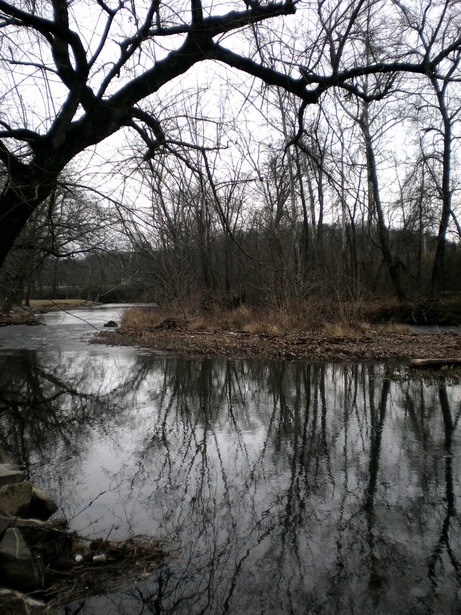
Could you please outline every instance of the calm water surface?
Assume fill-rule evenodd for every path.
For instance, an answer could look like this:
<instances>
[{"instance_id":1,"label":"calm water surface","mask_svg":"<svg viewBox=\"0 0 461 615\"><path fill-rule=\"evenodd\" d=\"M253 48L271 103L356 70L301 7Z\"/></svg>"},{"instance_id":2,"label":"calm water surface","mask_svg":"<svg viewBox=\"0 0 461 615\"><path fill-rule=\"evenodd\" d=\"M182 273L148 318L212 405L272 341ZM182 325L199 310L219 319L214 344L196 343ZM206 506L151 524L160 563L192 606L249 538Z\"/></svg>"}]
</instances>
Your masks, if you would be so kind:
<instances>
[{"instance_id":1,"label":"calm water surface","mask_svg":"<svg viewBox=\"0 0 461 615\"><path fill-rule=\"evenodd\" d=\"M66 613L175 614L442 614L461 613L461 389L448 381L430 385L415 379L395 380L384 364L312 365L297 363L176 358L135 349L88 345L88 338L109 319L119 320L121 308L116 307L79 311L77 319L50 314L43 317L48 326L0 328L0 404L12 408L0 416L0 445L25 466L32 480L54 498L74 529L89 537L123 538L140 534L162 538L171 555L153 578L106 596L97 596L70 606Z\"/></svg>"}]
</instances>

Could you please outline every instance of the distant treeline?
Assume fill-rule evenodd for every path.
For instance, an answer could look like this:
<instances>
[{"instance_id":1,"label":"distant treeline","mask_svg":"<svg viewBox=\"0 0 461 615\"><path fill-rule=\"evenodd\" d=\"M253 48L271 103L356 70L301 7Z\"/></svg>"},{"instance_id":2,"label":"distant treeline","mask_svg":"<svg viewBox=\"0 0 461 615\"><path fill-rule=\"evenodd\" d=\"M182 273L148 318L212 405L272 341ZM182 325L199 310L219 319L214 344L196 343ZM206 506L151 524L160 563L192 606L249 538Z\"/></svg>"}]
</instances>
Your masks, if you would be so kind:
<instances>
[{"instance_id":1,"label":"distant treeline","mask_svg":"<svg viewBox=\"0 0 461 615\"><path fill-rule=\"evenodd\" d=\"M107 251L76 258L47 258L31 283L23 287L23 298L80 298L105 302L137 301L163 303L170 301L194 301L204 306L209 302L231 307L241 303L287 308L310 297L329 296L344 300L390 296L394 292L377 239L368 228L344 227L324 225L313 232L300 228L295 251L292 228L267 229L263 231L239 231L232 235L210 232L202 242L191 232L189 241L182 241L157 249L145 243L125 252ZM390 231L393 258L407 300L424 296L429 292L431 267L437 238L429 233L422 234L401 230ZM461 249L459 244L447 242L445 273L442 288L444 292L461 292Z\"/></svg>"}]
</instances>

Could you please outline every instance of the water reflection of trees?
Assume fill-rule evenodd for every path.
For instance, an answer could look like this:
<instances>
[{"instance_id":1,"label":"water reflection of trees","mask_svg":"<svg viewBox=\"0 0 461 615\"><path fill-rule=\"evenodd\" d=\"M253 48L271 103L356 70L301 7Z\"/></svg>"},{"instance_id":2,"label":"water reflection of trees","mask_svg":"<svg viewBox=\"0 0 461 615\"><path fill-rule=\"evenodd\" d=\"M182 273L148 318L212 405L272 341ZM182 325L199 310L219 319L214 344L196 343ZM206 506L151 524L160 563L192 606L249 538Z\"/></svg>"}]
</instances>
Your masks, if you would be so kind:
<instances>
[{"instance_id":1,"label":"water reflection of trees","mask_svg":"<svg viewBox=\"0 0 461 615\"><path fill-rule=\"evenodd\" d=\"M445 495L446 509L440 529L439 538L433 549L433 553L428 565L429 574L432 584L434 596L445 591L445 583L441 583L441 579L450 575L455 577L454 582L461 587L461 558L460 547L461 541L460 520L457 516L456 503L456 493L454 475L456 470L454 462L457 451L455 445L455 431L461 415L461 408L459 404L454 416L450 404L445 384L441 384L439 388L439 400L443 420L445 471Z\"/></svg>"},{"instance_id":2,"label":"water reflection of trees","mask_svg":"<svg viewBox=\"0 0 461 615\"><path fill-rule=\"evenodd\" d=\"M179 531L178 544L185 561L181 570L163 572L154 591L136 589L137 597L155 613L160 607L168 612L219 612L252 610L286 612L372 611L382 606L396 613L433 605L435 587L447 582L446 565L436 570L442 546L446 551L454 578L450 589L436 599L451 613L460 583L456 547L459 536L459 522L453 535L445 529L456 521L453 473L453 445L458 418L450 420L451 412L440 388L438 403L432 387L410 382L391 382L381 367L347 366L339 368L293 364L186 362L178 361L164 366L163 387L158 396L157 413L138 453L147 474L138 478L155 483L155 490L145 495L163 527Z\"/></svg>"},{"instance_id":3,"label":"water reflection of trees","mask_svg":"<svg viewBox=\"0 0 461 615\"><path fill-rule=\"evenodd\" d=\"M332 366L292 363L195 360L137 356L117 366L95 360L80 364L63 354L53 370L31 356L0 372L1 396L12 408L0 421L0 444L21 454L21 459L51 458L50 450L60 448L75 472L75 458L90 447L94 433L131 433L133 440L124 476L107 476L122 486L121 493L166 536L179 561L171 561L153 580L110 598L118 612L204 613L245 612L297 613L364 612L457 612L460 607L460 518L455 505L460 496L459 423L461 411L459 389L446 384L428 385L416 380L392 381L383 366ZM87 601L86 612L97 612L102 607L96 599Z\"/></svg>"},{"instance_id":4,"label":"water reflection of trees","mask_svg":"<svg viewBox=\"0 0 461 615\"><path fill-rule=\"evenodd\" d=\"M20 351L11 356L0 356L0 404L5 408L0 427L0 445L18 461L28 466L33 456L39 455L48 461L52 460L57 448L66 447L68 455L79 455L84 449L85 436L109 417L113 420L122 409L117 398L120 392L99 390L94 386L101 387L104 379L102 371L96 376L94 370L94 365L87 361L77 368L75 356L68 356L64 353L55 355L52 363L41 359L36 351Z\"/></svg>"},{"instance_id":5,"label":"water reflection of trees","mask_svg":"<svg viewBox=\"0 0 461 615\"><path fill-rule=\"evenodd\" d=\"M104 355L67 352L43 353L32 349L0 355L0 446L17 462L24 466L28 475L44 487L43 480L51 494L60 499L59 493L65 490L77 498L77 489L70 488L89 450L93 446L95 433L109 433L117 426L124 426L132 409L132 404L138 388L151 367L149 357L140 357L135 369L126 369L124 364ZM72 514L71 509L67 507L66 513Z\"/></svg>"}]
</instances>

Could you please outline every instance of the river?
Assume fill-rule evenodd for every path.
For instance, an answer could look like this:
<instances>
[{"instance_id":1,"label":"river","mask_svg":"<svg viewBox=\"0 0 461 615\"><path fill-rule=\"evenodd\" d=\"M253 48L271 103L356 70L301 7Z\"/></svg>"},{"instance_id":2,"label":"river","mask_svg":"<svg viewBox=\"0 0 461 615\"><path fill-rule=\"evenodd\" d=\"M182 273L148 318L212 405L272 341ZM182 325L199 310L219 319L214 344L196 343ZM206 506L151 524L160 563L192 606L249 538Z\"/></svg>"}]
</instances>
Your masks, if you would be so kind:
<instances>
[{"instance_id":1,"label":"river","mask_svg":"<svg viewBox=\"0 0 461 615\"><path fill-rule=\"evenodd\" d=\"M74 317L53 313L41 317L46 326L0 328L0 407L9 407L0 416L0 445L18 462L24 465L32 481L54 498L72 528L86 536L122 539L138 534L160 538L169 554L156 575L130 587L67 606L67 615L172 613L181 615L392 614L461 613L461 391L459 385L442 380L432 384L408 377L395 378L385 364L313 365L297 362L188 359L137 349L89 344L90 337L110 319L120 321L121 306L76 311Z\"/></svg>"}]
</instances>

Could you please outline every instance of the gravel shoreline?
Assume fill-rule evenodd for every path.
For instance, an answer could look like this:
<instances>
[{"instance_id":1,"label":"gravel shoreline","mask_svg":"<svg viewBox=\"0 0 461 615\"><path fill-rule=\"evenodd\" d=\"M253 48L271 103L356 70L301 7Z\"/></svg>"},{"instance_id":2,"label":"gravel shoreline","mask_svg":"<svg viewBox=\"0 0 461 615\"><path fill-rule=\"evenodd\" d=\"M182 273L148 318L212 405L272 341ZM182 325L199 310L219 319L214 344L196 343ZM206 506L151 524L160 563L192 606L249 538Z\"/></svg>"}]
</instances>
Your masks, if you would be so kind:
<instances>
[{"instance_id":1,"label":"gravel shoreline","mask_svg":"<svg viewBox=\"0 0 461 615\"><path fill-rule=\"evenodd\" d=\"M312 362L339 361L380 360L392 359L406 361L417 358L446 358L461 357L461 337L452 333L389 333L377 329L349 336L333 336L320 333L301 332L280 334L262 334L239 331L205 331L191 332L173 329L151 331L128 329L100 332L93 341L111 345L129 345L171 352L181 356L190 356L298 360L306 360Z\"/></svg>"},{"instance_id":2,"label":"gravel shoreline","mask_svg":"<svg viewBox=\"0 0 461 615\"><path fill-rule=\"evenodd\" d=\"M115 330L102 331L93 338L93 343L144 347L159 351L170 352L180 356L243 358L290 360L302 360L312 362L339 361L390 360L408 362L412 359L433 358L452 359L456 357L461 358L461 336L451 333L389 332L381 326L352 334L335 336L324 332L289 332L281 334L222 330L189 331L175 326L171 328L159 326L154 328L144 329L121 327ZM0 320L0 325L23 324L35 325L40 323L30 312L17 307L12 313Z\"/></svg>"}]
</instances>

